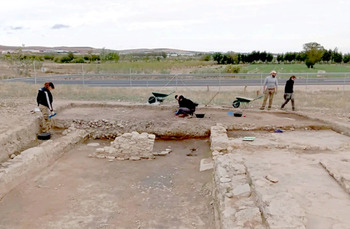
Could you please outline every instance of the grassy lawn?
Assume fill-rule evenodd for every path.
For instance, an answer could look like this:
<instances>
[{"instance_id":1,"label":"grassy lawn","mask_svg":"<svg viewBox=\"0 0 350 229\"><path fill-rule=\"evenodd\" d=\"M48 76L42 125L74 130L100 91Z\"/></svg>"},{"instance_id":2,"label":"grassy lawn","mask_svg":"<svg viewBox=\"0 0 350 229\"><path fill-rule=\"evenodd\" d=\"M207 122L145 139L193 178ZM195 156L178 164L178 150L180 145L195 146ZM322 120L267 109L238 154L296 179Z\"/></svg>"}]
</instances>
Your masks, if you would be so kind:
<instances>
[{"instance_id":1,"label":"grassy lawn","mask_svg":"<svg viewBox=\"0 0 350 229\"><path fill-rule=\"evenodd\" d=\"M305 64L251 64L247 65L241 65L241 72L244 73L268 73L272 70L275 70L280 73L316 73L321 70L328 72L350 72L350 64L316 64L313 69L311 69L307 68Z\"/></svg>"},{"instance_id":2,"label":"grassy lawn","mask_svg":"<svg viewBox=\"0 0 350 229\"><path fill-rule=\"evenodd\" d=\"M219 65L213 61L204 61L193 59L169 59L158 61L154 60L148 61L122 61L115 63L108 63L76 64L62 64L51 62L46 62L42 63L42 67L46 68L46 72L41 71L31 66L29 69L29 77L38 76L60 75L67 74L109 74L113 73L134 74L203 74L214 73L216 74L227 73L226 69L230 65ZM350 74L350 64L316 64L313 69L307 68L305 64L271 64L243 64L237 65L240 69L240 73L255 73L268 74L271 70L275 70L279 73L316 73L319 71L324 71L327 73L332 73L345 72ZM4 79L18 77L24 77L23 75L19 76L14 67L3 61L0 61L0 79Z\"/></svg>"}]
</instances>

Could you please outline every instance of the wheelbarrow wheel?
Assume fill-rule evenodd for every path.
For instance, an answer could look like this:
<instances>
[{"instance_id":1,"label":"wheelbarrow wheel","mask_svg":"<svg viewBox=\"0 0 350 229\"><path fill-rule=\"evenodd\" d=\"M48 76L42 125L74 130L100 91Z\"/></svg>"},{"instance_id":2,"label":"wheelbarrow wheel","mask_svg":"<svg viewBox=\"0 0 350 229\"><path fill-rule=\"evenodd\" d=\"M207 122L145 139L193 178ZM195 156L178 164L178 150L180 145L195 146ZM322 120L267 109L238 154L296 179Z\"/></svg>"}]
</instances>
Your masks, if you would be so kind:
<instances>
[{"instance_id":1,"label":"wheelbarrow wheel","mask_svg":"<svg viewBox=\"0 0 350 229\"><path fill-rule=\"evenodd\" d=\"M151 96L150 98L149 96L148 103L151 104L152 104L156 102L157 100L155 96Z\"/></svg>"},{"instance_id":2,"label":"wheelbarrow wheel","mask_svg":"<svg viewBox=\"0 0 350 229\"><path fill-rule=\"evenodd\" d=\"M234 101L233 101L232 105L234 108L238 108L240 105L240 101L236 100Z\"/></svg>"}]
</instances>

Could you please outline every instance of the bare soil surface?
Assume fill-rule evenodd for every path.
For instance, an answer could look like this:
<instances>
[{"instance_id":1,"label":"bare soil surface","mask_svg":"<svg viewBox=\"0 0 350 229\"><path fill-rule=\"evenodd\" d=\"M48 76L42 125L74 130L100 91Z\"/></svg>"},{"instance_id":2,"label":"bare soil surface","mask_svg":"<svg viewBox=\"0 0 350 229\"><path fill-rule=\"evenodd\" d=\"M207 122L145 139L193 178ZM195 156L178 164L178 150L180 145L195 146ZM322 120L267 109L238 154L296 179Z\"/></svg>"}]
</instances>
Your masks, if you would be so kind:
<instances>
[{"instance_id":1,"label":"bare soil surface","mask_svg":"<svg viewBox=\"0 0 350 229\"><path fill-rule=\"evenodd\" d=\"M239 111L232 108L214 107L198 107L197 113L205 114L204 118L189 117L181 118L175 116L176 106L155 106L149 105L127 106L116 106L112 107L76 104L71 108L62 111L56 117L57 123L68 123L84 121L89 122L100 120L117 122L124 127L121 131L127 132L130 131L135 131L153 133L161 137L171 136L180 138L201 137L209 136L210 132L210 128L218 123L221 123L226 126L228 130L250 130L267 129L272 130L280 127L296 129L304 128L315 129L330 128L328 126L319 121L314 121L294 113L290 113L276 110L262 112L250 109L242 110L244 116L240 117L234 117L231 113ZM103 131L114 131L109 129Z\"/></svg>"},{"instance_id":2,"label":"bare soil surface","mask_svg":"<svg viewBox=\"0 0 350 229\"><path fill-rule=\"evenodd\" d=\"M210 157L209 143L202 139L190 139L181 141L156 141L154 152L170 147L174 150L170 155L147 161L112 161L90 158L87 155L96 149L86 144L92 142L99 142L101 146L108 145L108 141L91 140L71 150L53 164L14 189L0 201L0 228L215 228L211 203L212 177L211 171L199 172L200 159ZM269 174L278 178L279 182L258 189L262 194L271 195L289 192L305 210L308 221L307 228L346 228L350 223L348 216L350 209L349 195L327 172L320 164L321 160L332 160L348 163L350 159L349 137L330 130L333 124L348 127L350 122L347 115L336 116L320 110L291 112L278 110L262 111L251 109L242 109L244 117L235 117L227 113L238 111L228 107L199 107L196 113L205 113L205 118L179 118L175 116L176 106L163 104L159 106L139 104L131 104L75 102L72 106L66 107L72 101L54 101L59 114L54 118L57 123L71 123L75 120L87 122L105 119L119 123L124 126L120 131L142 130L160 136L183 136L187 138L209 135L211 126L221 123L225 125L229 131L229 137L236 142L234 150L242 154L253 183L267 182L264 177ZM0 134L3 138L10 131L20 130L23 124L39 116L30 112L36 105L32 100L14 100L1 100L0 119ZM193 147L198 148L197 156L190 157L185 154ZM242 142L243 136L253 136L257 138L252 142ZM285 133L273 133L277 129L284 129ZM54 138L59 137L61 130L54 133Z\"/></svg>"},{"instance_id":3,"label":"bare soil surface","mask_svg":"<svg viewBox=\"0 0 350 229\"><path fill-rule=\"evenodd\" d=\"M170 154L153 160L141 161L113 161L91 158L87 156L97 148L84 144L80 145L66 154L52 165L25 183L17 187L0 202L0 228L214 228L213 210L211 204L212 176L211 171L198 172L201 158L209 157L210 153L208 140L185 140L183 141L157 141L155 145L155 151L159 151L169 147L174 151ZM195 156L186 156L192 147L198 148ZM106 141L88 141L100 143L99 147L110 144Z\"/></svg>"},{"instance_id":4,"label":"bare soil surface","mask_svg":"<svg viewBox=\"0 0 350 229\"><path fill-rule=\"evenodd\" d=\"M236 151L243 155L248 171L257 191L261 196L284 195L287 193L293 197L306 213L307 224L307 228L349 228L350 222L349 214L350 208L350 200L349 195L328 173L321 165L319 161L326 161L331 160L339 163L346 163L350 167L350 138L326 129L325 131L289 131L284 133L254 132L249 135L255 136L256 140L252 142L242 142L242 138L246 133L235 135L234 140L238 145ZM277 183L269 182L266 177L271 176L277 179Z\"/></svg>"}]
</instances>

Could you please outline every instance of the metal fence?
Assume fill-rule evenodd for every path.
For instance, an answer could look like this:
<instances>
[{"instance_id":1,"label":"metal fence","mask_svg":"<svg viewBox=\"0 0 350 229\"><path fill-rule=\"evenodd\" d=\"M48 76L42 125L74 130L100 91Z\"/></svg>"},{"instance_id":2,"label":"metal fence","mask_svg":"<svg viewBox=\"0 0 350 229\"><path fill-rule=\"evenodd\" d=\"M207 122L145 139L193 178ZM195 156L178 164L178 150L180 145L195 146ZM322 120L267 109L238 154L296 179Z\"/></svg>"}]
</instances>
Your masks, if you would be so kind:
<instances>
[{"instance_id":1,"label":"metal fence","mask_svg":"<svg viewBox=\"0 0 350 229\"><path fill-rule=\"evenodd\" d=\"M95 87L184 87L188 86L192 87L199 86L262 86L265 78L269 74L263 73L216 73L194 74L87 74L81 73L83 74L66 74L42 76L36 76L28 78L21 78L7 79L2 81L9 82L23 82L42 85L44 82L51 81L58 84L81 85ZM295 75L297 78L295 85L322 85L350 85L350 72L345 72L341 73L279 73L277 76L279 84L284 85L291 75Z\"/></svg>"}]
</instances>

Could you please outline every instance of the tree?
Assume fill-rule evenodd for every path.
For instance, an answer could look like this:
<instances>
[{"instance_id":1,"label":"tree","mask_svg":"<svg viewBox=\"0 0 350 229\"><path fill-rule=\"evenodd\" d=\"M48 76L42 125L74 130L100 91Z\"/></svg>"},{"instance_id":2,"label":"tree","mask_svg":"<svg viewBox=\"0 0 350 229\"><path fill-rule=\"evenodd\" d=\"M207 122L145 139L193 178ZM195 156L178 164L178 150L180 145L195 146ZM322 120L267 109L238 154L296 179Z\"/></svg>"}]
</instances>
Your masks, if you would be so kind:
<instances>
[{"instance_id":1,"label":"tree","mask_svg":"<svg viewBox=\"0 0 350 229\"><path fill-rule=\"evenodd\" d=\"M266 51L262 52L261 51L259 59L263 62L266 62L267 58L267 54L268 55Z\"/></svg>"},{"instance_id":2,"label":"tree","mask_svg":"<svg viewBox=\"0 0 350 229\"><path fill-rule=\"evenodd\" d=\"M216 60L218 64L233 64L234 62L234 57L230 55L233 55L231 54L222 54L218 52L219 53L214 53L213 55L213 59L215 62ZM237 60L238 62L238 58L237 56Z\"/></svg>"},{"instance_id":3,"label":"tree","mask_svg":"<svg viewBox=\"0 0 350 229\"><path fill-rule=\"evenodd\" d=\"M282 54L278 54L277 57L277 61L279 62L283 62L284 60L284 55Z\"/></svg>"},{"instance_id":4,"label":"tree","mask_svg":"<svg viewBox=\"0 0 350 229\"><path fill-rule=\"evenodd\" d=\"M299 52L296 57L296 60L302 62L306 60L306 53L304 52Z\"/></svg>"},{"instance_id":5,"label":"tree","mask_svg":"<svg viewBox=\"0 0 350 229\"><path fill-rule=\"evenodd\" d=\"M239 63L238 58L238 54L234 52L229 52L226 54L228 57L228 63L226 64L237 64Z\"/></svg>"},{"instance_id":6,"label":"tree","mask_svg":"<svg viewBox=\"0 0 350 229\"><path fill-rule=\"evenodd\" d=\"M73 53L71 52L69 52L67 56L68 58L68 60L69 58L71 62L74 58L75 58Z\"/></svg>"},{"instance_id":7,"label":"tree","mask_svg":"<svg viewBox=\"0 0 350 229\"><path fill-rule=\"evenodd\" d=\"M120 58L119 54L115 52L111 52L107 53L104 57L105 59L103 60L107 61L111 61L118 62Z\"/></svg>"},{"instance_id":8,"label":"tree","mask_svg":"<svg viewBox=\"0 0 350 229\"><path fill-rule=\"evenodd\" d=\"M337 63L341 63L343 59L343 57L342 53L339 53L337 48L335 48L332 54L332 57L331 57L334 62Z\"/></svg>"},{"instance_id":9,"label":"tree","mask_svg":"<svg viewBox=\"0 0 350 229\"><path fill-rule=\"evenodd\" d=\"M290 62L297 60L296 59L297 53L293 52L287 52L284 57L284 60Z\"/></svg>"},{"instance_id":10,"label":"tree","mask_svg":"<svg viewBox=\"0 0 350 229\"><path fill-rule=\"evenodd\" d=\"M201 59L200 57L201 61L210 61L210 60L212 56L209 54L205 54L207 55L202 55Z\"/></svg>"},{"instance_id":11,"label":"tree","mask_svg":"<svg viewBox=\"0 0 350 229\"><path fill-rule=\"evenodd\" d=\"M332 54L332 50L329 50L325 51L322 57L322 61L329 62L331 60Z\"/></svg>"},{"instance_id":12,"label":"tree","mask_svg":"<svg viewBox=\"0 0 350 229\"><path fill-rule=\"evenodd\" d=\"M273 54L269 53L267 53L266 60L268 62L274 61L273 60Z\"/></svg>"},{"instance_id":13,"label":"tree","mask_svg":"<svg viewBox=\"0 0 350 229\"><path fill-rule=\"evenodd\" d=\"M162 52L161 55L163 58L164 59L168 58L167 57L167 53L166 52Z\"/></svg>"},{"instance_id":14,"label":"tree","mask_svg":"<svg viewBox=\"0 0 350 229\"><path fill-rule=\"evenodd\" d=\"M343 58L344 63L346 63L350 62L350 54L345 54Z\"/></svg>"},{"instance_id":15,"label":"tree","mask_svg":"<svg viewBox=\"0 0 350 229\"><path fill-rule=\"evenodd\" d=\"M306 56L305 64L306 64L308 68L313 68L314 65L321 60L325 50L324 50L323 46L315 42L309 42L311 43L307 43L303 46Z\"/></svg>"},{"instance_id":16,"label":"tree","mask_svg":"<svg viewBox=\"0 0 350 229\"><path fill-rule=\"evenodd\" d=\"M218 64L222 64L223 56L220 52L216 52L218 53L214 53L213 55L213 59L215 62L216 60Z\"/></svg>"}]
</instances>

